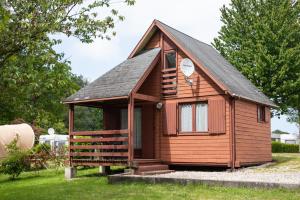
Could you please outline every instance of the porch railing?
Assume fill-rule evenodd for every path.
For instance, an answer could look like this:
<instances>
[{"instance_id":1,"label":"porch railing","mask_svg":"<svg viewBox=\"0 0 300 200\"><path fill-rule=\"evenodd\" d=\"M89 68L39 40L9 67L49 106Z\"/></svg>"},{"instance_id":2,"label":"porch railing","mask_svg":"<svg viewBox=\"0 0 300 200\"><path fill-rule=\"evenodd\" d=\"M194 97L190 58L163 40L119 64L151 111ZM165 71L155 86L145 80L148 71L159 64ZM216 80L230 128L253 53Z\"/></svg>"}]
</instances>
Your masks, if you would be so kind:
<instances>
[{"instance_id":1,"label":"porch railing","mask_svg":"<svg viewBox=\"0 0 300 200\"><path fill-rule=\"evenodd\" d=\"M70 157L70 164L73 166L81 165L94 166L124 165L127 165L128 161L128 129L124 130L108 130L90 131L86 131L70 132L70 144L69 149Z\"/></svg>"},{"instance_id":2,"label":"porch railing","mask_svg":"<svg viewBox=\"0 0 300 200\"><path fill-rule=\"evenodd\" d=\"M174 95L176 95L177 91L177 82L176 78L177 76L177 72L176 68L172 68L168 69L163 69L162 72L162 81L161 85L162 89L162 96L164 97Z\"/></svg>"}]
</instances>

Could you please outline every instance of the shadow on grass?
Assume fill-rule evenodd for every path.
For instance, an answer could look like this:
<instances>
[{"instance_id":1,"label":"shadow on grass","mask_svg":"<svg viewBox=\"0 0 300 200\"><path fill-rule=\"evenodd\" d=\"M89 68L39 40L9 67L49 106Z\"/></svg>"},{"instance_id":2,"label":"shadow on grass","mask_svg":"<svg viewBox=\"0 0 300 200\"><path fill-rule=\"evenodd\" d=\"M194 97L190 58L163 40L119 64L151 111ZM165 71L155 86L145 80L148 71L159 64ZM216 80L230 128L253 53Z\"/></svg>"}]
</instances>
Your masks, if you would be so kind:
<instances>
[{"instance_id":1,"label":"shadow on grass","mask_svg":"<svg viewBox=\"0 0 300 200\"><path fill-rule=\"evenodd\" d=\"M291 161L295 159L296 158L284 156L275 156L277 157L273 157L272 162L270 165L266 166L266 168L275 167L279 165L283 165L286 164Z\"/></svg>"},{"instance_id":2,"label":"shadow on grass","mask_svg":"<svg viewBox=\"0 0 300 200\"><path fill-rule=\"evenodd\" d=\"M14 183L12 182L16 183L21 181L33 179L41 176L37 175L31 175L33 176L19 177L18 177L14 179L12 179L7 176L7 178L2 180L0 180L0 184L9 183Z\"/></svg>"}]
</instances>

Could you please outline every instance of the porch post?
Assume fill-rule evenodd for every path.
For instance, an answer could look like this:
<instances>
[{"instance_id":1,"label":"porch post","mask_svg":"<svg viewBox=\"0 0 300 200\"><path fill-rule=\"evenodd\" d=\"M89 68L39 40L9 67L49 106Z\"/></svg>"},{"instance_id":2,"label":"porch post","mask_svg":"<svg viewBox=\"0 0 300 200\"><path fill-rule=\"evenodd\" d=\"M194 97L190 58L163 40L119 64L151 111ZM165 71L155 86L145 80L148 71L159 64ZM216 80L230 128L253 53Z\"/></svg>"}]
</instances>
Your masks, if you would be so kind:
<instances>
[{"instance_id":1,"label":"porch post","mask_svg":"<svg viewBox=\"0 0 300 200\"><path fill-rule=\"evenodd\" d=\"M132 166L132 162L134 158L134 144L133 140L134 136L134 100L133 95L131 95L129 96L128 107L128 165L131 166Z\"/></svg>"},{"instance_id":2,"label":"porch post","mask_svg":"<svg viewBox=\"0 0 300 200\"><path fill-rule=\"evenodd\" d=\"M72 144L71 139L73 139L73 136L71 134L74 130L74 104L69 104L69 149L68 147L69 151L69 166L71 167L72 164L71 159L70 152L71 154L71 146L73 143Z\"/></svg>"}]
</instances>

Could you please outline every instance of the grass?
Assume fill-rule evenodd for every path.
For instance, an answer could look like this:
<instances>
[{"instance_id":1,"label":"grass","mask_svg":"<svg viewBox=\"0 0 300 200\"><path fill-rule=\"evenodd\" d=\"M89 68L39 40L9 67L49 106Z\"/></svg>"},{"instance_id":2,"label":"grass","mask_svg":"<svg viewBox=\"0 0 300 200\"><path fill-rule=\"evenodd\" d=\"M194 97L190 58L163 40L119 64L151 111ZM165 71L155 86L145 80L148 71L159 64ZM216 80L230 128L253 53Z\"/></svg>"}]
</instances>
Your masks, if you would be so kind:
<instances>
[{"instance_id":1,"label":"grass","mask_svg":"<svg viewBox=\"0 0 300 200\"><path fill-rule=\"evenodd\" d=\"M203 185L189 185L185 186L173 184L158 184L154 185L150 184L134 183L121 184L111 185L107 183L107 178L102 176L103 177L97 175L97 169L78 170L78 178L71 181L64 180L63 170L58 171L52 170L43 170L38 173L30 172L23 173L20 178L14 181L9 180L7 176L3 175L0 175L0 200L19 200L28 199L37 200L41 199L46 200L55 200L68 199L72 200L107 199L172 199L220 199L224 200L229 199L261 199L265 200L272 199L272 200L281 199L291 200L296 199L300 199L300 190L272 189L258 189L244 188L222 187L215 187Z\"/></svg>"},{"instance_id":2,"label":"grass","mask_svg":"<svg viewBox=\"0 0 300 200\"><path fill-rule=\"evenodd\" d=\"M280 172L284 173L289 172L300 172L300 153L274 153L272 154L273 160L273 162L264 166L254 167L255 171L260 172Z\"/></svg>"}]
</instances>

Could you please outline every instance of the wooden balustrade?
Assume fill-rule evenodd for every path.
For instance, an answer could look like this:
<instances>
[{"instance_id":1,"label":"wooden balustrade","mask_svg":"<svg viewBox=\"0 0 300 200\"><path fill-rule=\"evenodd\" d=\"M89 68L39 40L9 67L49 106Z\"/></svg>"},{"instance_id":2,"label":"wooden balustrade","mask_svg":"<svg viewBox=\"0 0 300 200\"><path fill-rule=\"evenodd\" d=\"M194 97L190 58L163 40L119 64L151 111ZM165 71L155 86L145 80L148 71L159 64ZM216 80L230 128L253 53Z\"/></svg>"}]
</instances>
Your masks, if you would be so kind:
<instances>
[{"instance_id":1,"label":"wooden balustrade","mask_svg":"<svg viewBox=\"0 0 300 200\"><path fill-rule=\"evenodd\" d=\"M177 91L177 81L176 76L177 78L177 73L176 68L172 68L168 69L163 69L162 72L162 79L161 84L162 92L162 96L166 97L167 96L176 95Z\"/></svg>"},{"instance_id":2,"label":"wooden balustrade","mask_svg":"<svg viewBox=\"0 0 300 200\"><path fill-rule=\"evenodd\" d=\"M128 129L124 130L110 130L88 131L78 131L70 133L70 157L71 165L75 166L79 165L96 166L119 165L127 165L128 159Z\"/></svg>"}]
</instances>

